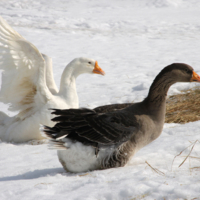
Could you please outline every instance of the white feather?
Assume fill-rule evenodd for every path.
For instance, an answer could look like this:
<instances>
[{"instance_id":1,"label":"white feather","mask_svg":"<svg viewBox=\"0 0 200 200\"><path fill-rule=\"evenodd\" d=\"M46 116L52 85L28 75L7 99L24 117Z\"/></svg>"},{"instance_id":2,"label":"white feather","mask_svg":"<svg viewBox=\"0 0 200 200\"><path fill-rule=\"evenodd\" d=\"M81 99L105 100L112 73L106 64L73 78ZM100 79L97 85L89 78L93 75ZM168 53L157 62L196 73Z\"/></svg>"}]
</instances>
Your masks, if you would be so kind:
<instances>
[{"instance_id":1,"label":"white feather","mask_svg":"<svg viewBox=\"0 0 200 200\"><path fill-rule=\"evenodd\" d=\"M63 166L66 171L78 173L76 172L84 172L97 169L100 169L102 165L104 165L105 164L101 162L108 162L108 161L114 150L115 149L109 148L111 149L100 149L97 156L95 154L95 150L96 149L91 146L87 146L83 144L80 142L72 142L70 139L66 138L62 140L64 143L62 147L58 148L57 154L60 162ZM64 149L63 147L67 147Z\"/></svg>"},{"instance_id":2,"label":"white feather","mask_svg":"<svg viewBox=\"0 0 200 200\"><path fill-rule=\"evenodd\" d=\"M57 108L61 109L74 108L78 108L79 104L76 89L76 85L75 81L77 76L83 73L92 73L95 66L95 60L86 58L77 58L70 62L62 74L60 86L60 90L58 90L53 77L52 64L52 60L47 55L41 54L36 47L25 39L18 33L10 27L4 19L0 16L0 67L3 71L2 76L2 81L0 95L0 101L10 105L9 108L12 111L18 111L17 115L13 117L10 117L1 112L0 115L0 139L9 142L24 142L31 140L43 139L43 137L40 133L40 124L51 126L55 125L51 120L53 117L50 110L47 108Z\"/></svg>"}]
</instances>

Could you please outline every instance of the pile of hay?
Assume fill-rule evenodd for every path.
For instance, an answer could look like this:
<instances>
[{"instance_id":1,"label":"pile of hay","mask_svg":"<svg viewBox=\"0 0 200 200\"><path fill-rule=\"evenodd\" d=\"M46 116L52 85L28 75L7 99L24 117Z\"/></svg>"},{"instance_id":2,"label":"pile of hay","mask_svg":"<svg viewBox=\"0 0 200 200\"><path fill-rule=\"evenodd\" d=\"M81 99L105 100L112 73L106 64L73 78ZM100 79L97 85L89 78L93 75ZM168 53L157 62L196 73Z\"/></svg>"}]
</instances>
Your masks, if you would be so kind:
<instances>
[{"instance_id":1,"label":"pile of hay","mask_svg":"<svg viewBox=\"0 0 200 200\"><path fill-rule=\"evenodd\" d=\"M194 88L185 91L181 94L170 96L167 101L166 112L166 117L165 122L168 123L181 123L181 124L190 122L200 120L200 88Z\"/></svg>"}]
</instances>

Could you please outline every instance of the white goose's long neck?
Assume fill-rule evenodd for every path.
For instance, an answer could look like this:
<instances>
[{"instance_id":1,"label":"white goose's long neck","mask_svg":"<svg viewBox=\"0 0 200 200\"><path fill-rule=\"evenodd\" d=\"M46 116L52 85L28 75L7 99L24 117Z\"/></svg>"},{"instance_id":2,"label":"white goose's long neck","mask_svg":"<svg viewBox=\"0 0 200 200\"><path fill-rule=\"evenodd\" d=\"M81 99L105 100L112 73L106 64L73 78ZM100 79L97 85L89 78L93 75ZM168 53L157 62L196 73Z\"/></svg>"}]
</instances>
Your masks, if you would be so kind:
<instances>
[{"instance_id":1,"label":"white goose's long neck","mask_svg":"<svg viewBox=\"0 0 200 200\"><path fill-rule=\"evenodd\" d=\"M62 75L60 85L60 89L58 95L65 99L70 108L77 108L79 107L78 94L77 96L76 85L76 79L79 74L76 69L75 69L70 65L68 65L65 69Z\"/></svg>"}]
</instances>

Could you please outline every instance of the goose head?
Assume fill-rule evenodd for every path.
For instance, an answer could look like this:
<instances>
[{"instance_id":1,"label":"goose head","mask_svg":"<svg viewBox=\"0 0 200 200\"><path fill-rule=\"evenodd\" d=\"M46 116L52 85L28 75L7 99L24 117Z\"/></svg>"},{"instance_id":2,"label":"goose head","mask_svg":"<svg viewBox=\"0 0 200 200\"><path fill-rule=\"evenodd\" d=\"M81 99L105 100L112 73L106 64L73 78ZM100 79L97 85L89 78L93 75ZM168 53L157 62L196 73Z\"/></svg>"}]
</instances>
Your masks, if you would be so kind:
<instances>
[{"instance_id":1,"label":"goose head","mask_svg":"<svg viewBox=\"0 0 200 200\"><path fill-rule=\"evenodd\" d=\"M80 57L81 58L76 58L70 62L64 70L63 73L61 77L60 88L59 93L63 94L61 95L67 94L65 95L69 94L69 88L74 90L74 94L76 94L75 89L76 91L76 78L80 75L84 73L105 75L105 73L99 66L96 60L93 59Z\"/></svg>"},{"instance_id":2,"label":"goose head","mask_svg":"<svg viewBox=\"0 0 200 200\"><path fill-rule=\"evenodd\" d=\"M183 63L174 63L164 68L158 75L155 80L160 78L161 77L165 77L166 82L172 82L172 84L176 82L200 82L200 76L195 72L191 66Z\"/></svg>"},{"instance_id":3,"label":"goose head","mask_svg":"<svg viewBox=\"0 0 200 200\"><path fill-rule=\"evenodd\" d=\"M165 102L168 90L172 84L179 82L200 82L200 76L194 71L192 67L186 64L182 63L174 63L166 67L157 75L152 84L149 91L148 97L146 98L148 102L152 102L150 103L153 104L161 105L163 102L165 105ZM151 106L152 108L153 106L151 104Z\"/></svg>"},{"instance_id":4,"label":"goose head","mask_svg":"<svg viewBox=\"0 0 200 200\"><path fill-rule=\"evenodd\" d=\"M177 80L175 81L178 82L200 82L200 76L195 72L191 66L183 63L175 63L171 65L173 66L172 76Z\"/></svg>"},{"instance_id":5,"label":"goose head","mask_svg":"<svg viewBox=\"0 0 200 200\"><path fill-rule=\"evenodd\" d=\"M73 68L73 72L75 76L77 76L83 73L96 74L105 75L105 73L99 66L97 61L93 59L80 57L81 58L76 58L69 63L69 65Z\"/></svg>"}]
</instances>

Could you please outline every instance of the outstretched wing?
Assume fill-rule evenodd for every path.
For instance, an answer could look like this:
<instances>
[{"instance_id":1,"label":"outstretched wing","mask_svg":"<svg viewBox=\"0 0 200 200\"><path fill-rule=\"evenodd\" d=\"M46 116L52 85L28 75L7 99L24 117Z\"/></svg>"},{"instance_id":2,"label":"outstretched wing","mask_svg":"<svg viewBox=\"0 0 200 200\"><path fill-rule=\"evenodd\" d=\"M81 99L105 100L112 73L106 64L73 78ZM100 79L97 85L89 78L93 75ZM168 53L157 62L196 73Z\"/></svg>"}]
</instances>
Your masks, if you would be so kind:
<instances>
[{"instance_id":1,"label":"outstretched wing","mask_svg":"<svg viewBox=\"0 0 200 200\"><path fill-rule=\"evenodd\" d=\"M0 67L3 71L2 76L2 82L0 94L0 100L4 103L9 103L10 105L9 109L13 111L19 111L18 117L23 118L31 114L33 114L33 110L39 109L39 105L45 104L51 97L52 95L46 85L45 70L45 62L41 54L35 46L26 40L18 33L12 29L2 17L0 17Z\"/></svg>"},{"instance_id":2,"label":"outstretched wing","mask_svg":"<svg viewBox=\"0 0 200 200\"><path fill-rule=\"evenodd\" d=\"M42 54L43 57L45 61L46 65L45 64L46 68L45 66L46 72L45 70L46 78L46 83L48 88L52 94L56 94L58 93L58 89L56 84L55 83L53 75L52 59L46 55L44 54Z\"/></svg>"},{"instance_id":3,"label":"outstretched wing","mask_svg":"<svg viewBox=\"0 0 200 200\"><path fill-rule=\"evenodd\" d=\"M97 114L94 110L86 109L73 109L65 110L53 109L52 114L59 115L52 120L58 123L52 128L46 126L44 131L50 138L55 139L62 138L62 136L67 136L65 137L77 141L79 141L87 145L88 144L96 146L112 145L117 146L129 140L132 135L137 131L137 126L134 120L129 120L129 116L125 112L121 111L113 112L105 114Z\"/></svg>"}]
</instances>

